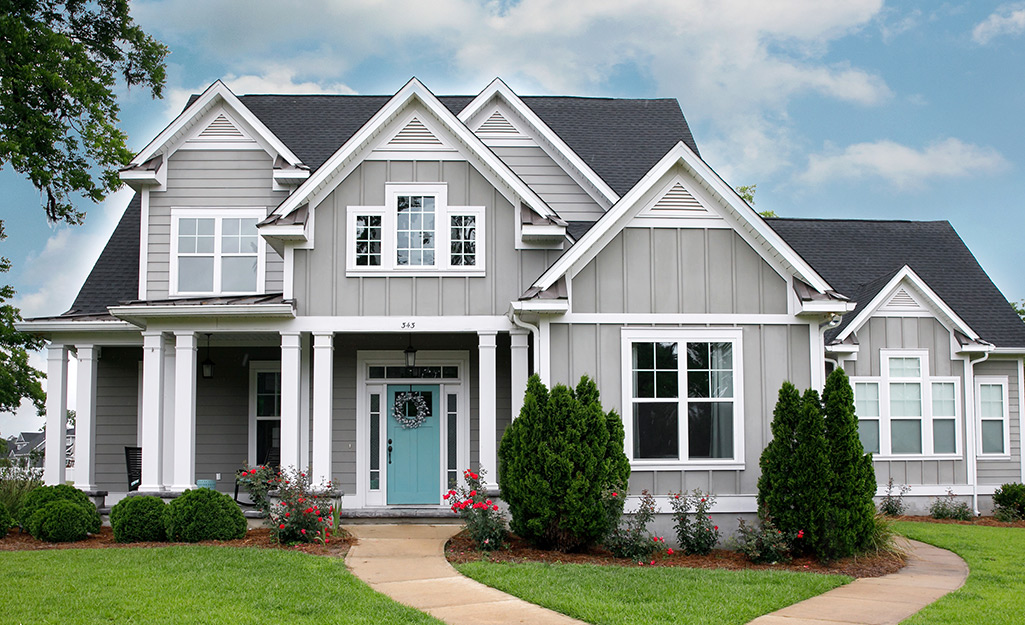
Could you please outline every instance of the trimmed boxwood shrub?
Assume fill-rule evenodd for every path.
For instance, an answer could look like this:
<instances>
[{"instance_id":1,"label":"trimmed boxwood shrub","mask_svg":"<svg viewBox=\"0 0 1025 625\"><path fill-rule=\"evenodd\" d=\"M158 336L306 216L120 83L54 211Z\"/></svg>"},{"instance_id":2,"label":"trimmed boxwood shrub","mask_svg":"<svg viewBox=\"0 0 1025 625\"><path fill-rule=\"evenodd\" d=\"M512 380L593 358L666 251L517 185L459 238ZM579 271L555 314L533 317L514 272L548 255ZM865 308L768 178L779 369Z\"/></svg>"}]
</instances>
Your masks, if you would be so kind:
<instances>
[{"instance_id":1,"label":"trimmed boxwood shrub","mask_svg":"<svg viewBox=\"0 0 1025 625\"><path fill-rule=\"evenodd\" d=\"M247 524L241 509L229 496L210 489L201 488L186 491L165 507L164 522L168 539L177 542L197 542L205 540L229 540L243 538L246 534Z\"/></svg>"},{"instance_id":2,"label":"trimmed boxwood shrub","mask_svg":"<svg viewBox=\"0 0 1025 625\"><path fill-rule=\"evenodd\" d=\"M60 499L48 503L34 512L29 521L29 531L35 539L51 542L71 542L81 540L87 537L92 523L92 515L89 510L80 504L70 500Z\"/></svg>"},{"instance_id":3,"label":"trimmed boxwood shrub","mask_svg":"<svg viewBox=\"0 0 1025 625\"><path fill-rule=\"evenodd\" d=\"M69 485L62 484L53 486L41 486L29 492L26 496L19 512L19 525L24 529L35 535L30 526L31 520L35 513L48 504L55 501L68 501L80 506L86 511L89 521L85 530L90 533L96 533L100 531L101 521L99 513L95 505L84 492Z\"/></svg>"},{"instance_id":4,"label":"trimmed boxwood shrub","mask_svg":"<svg viewBox=\"0 0 1025 625\"><path fill-rule=\"evenodd\" d=\"M160 498L153 496L137 496L124 498L111 509L110 520L116 542L144 542L165 541L167 536L164 520L166 505Z\"/></svg>"},{"instance_id":5,"label":"trimmed boxwood shrub","mask_svg":"<svg viewBox=\"0 0 1025 625\"><path fill-rule=\"evenodd\" d=\"M7 535L8 531L13 524L12 518L7 509L1 502L0 505L0 538L3 538Z\"/></svg>"}]
</instances>

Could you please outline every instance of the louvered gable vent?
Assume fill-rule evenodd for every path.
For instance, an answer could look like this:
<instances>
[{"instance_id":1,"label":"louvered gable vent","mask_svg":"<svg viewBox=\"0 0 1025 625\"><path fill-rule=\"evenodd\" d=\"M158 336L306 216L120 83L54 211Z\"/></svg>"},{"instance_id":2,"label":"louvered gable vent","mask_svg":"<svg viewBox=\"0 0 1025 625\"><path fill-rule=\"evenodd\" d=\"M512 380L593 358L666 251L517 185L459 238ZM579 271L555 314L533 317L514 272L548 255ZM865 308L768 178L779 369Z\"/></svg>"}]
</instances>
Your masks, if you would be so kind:
<instances>
[{"instance_id":1,"label":"louvered gable vent","mask_svg":"<svg viewBox=\"0 0 1025 625\"><path fill-rule=\"evenodd\" d=\"M483 122L477 130L478 134L507 134L519 135L518 131L497 109L488 119Z\"/></svg>"},{"instance_id":2,"label":"louvered gable vent","mask_svg":"<svg viewBox=\"0 0 1025 625\"><path fill-rule=\"evenodd\" d=\"M883 309L887 311L917 311L922 309L921 305L915 299L904 287L900 287L885 305Z\"/></svg>"},{"instance_id":3,"label":"louvered gable vent","mask_svg":"<svg viewBox=\"0 0 1025 625\"><path fill-rule=\"evenodd\" d=\"M693 211L703 213L708 211L678 182L664 194L662 198L657 201L652 208L655 211L665 210L668 211Z\"/></svg>"},{"instance_id":4,"label":"louvered gable vent","mask_svg":"<svg viewBox=\"0 0 1025 625\"><path fill-rule=\"evenodd\" d=\"M414 117L408 122L406 126L395 135L391 140L388 145L393 146L418 145L442 145L442 143L418 118Z\"/></svg>"},{"instance_id":5,"label":"louvered gable vent","mask_svg":"<svg viewBox=\"0 0 1025 625\"><path fill-rule=\"evenodd\" d=\"M215 118L197 137L207 139L238 139L245 138L244 134L222 113Z\"/></svg>"}]
</instances>

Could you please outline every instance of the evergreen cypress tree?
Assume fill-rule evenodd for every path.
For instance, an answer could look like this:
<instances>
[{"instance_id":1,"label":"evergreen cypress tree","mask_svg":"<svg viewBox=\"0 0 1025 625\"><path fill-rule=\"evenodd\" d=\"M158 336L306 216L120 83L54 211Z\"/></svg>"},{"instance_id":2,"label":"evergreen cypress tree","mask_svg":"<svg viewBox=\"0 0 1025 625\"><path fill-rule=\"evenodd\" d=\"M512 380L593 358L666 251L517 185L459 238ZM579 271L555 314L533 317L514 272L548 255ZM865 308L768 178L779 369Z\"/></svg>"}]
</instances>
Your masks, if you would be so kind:
<instances>
[{"instance_id":1,"label":"evergreen cypress tree","mask_svg":"<svg viewBox=\"0 0 1025 625\"><path fill-rule=\"evenodd\" d=\"M605 413L601 406L596 384L584 375L575 392L564 385L557 385L549 392L536 375L530 378L520 416L505 431L499 449L499 470L502 497L510 507L512 531L540 547L571 551L603 539L619 517L610 517L604 495L608 489L624 489L629 476L629 465L623 450L623 432L620 418L613 412Z\"/></svg>"},{"instance_id":2,"label":"evergreen cypress tree","mask_svg":"<svg viewBox=\"0 0 1025 625\"><path fill-rule=\"evenodd\" d=\"M795 547L814 553L822 559L830 559L828 549L831 529L828 525L831 505L830 488L834 483L825 435L825 425L819 394L813 389L807 389L803 396L799 420L795 431L797 443L790 467L793 477L794 493L793 491L794 510L787 522L796 522L796 525L787 525L777 522L777 527L785 532L796 532L803 530L805 539Z\"/></svg>"},{"instance_id":3,"label":"evergreen cypress tree","mask_svg":"<svg viewBox=\"0 0 1025 625\"><path fill-rule=\"evenodd\" d=\"M771 426L773 438L765 447L760 458L761 473L758 482L758 493L759 515L770 515L777 527L792 527L798 525L798 520L794 518L795 504L794 499L797 489L792 468L797 442L796 431L801 409L801 397L797 388L787 380L780 388Z\"/></svg>"},{"instance_id":4,"label":"evergreen cypress tree","mask_svg":"<svg viewBox=\"0 0 1025 625\"><path fill-rule=\"evenodd\" d=\"M829 375L823 391L823 398L825 409L825 431L832 472L830 523L832 532L828 547L831 557L844 557L852 555L867 548L874 528L875 507L873 497L876 491L876 479L870 455L865 454L859 437L852 388L843 369L838 368Z\"/></svg>"}]
</instances>

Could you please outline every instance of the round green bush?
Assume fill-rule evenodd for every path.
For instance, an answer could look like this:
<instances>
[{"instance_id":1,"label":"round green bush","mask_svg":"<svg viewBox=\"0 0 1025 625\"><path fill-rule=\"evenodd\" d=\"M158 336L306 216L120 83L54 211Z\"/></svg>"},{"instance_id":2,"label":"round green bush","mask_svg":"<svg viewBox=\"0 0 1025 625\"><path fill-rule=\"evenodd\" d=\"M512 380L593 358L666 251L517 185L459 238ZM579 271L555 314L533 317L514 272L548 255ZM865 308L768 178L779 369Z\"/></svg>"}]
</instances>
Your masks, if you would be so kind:
<instances>
[{"instance_id":1,"label":"round green bush","mask_svg":"<svg viewBox=\"0 0 1025 625\"><path fill-rule=\"evenodd\" d=\"M167 504L164 518L164 522L168 539L177 542L196 542L206 540L229 540L243 538L246 534L247 524L240 508L229 496L210 489L201 488L187 491Z\"/></svg>"},{"instance_id":2,"label":"round green bush","mask_svg":"<svg viewBox=\"0 0 1025 625\"><path fill-rule=\"evenodd\" d=\"M165 504L160 498L153 496L137 496L125 498L112 507L110 514L110 522L116 542L153 542L166 540L166 529L164 524Z\"/></svg>"},{"instance_id":3,"label":"round green bush","mask_svg":"<svg viewBox=\"0 0 1025 625\"><path fill-rule=\"evenodd\" d=\"M0 538L4 538L13 524L13 521L6 507L3 503L0 503Z\"/></svg>"},{"instance_id":4,"label":"round green bush","mask_svg":"<svg viewBox=\"0 0 1025 625\"><path fill-rule=\"evenodd\" d=\"M84 492L69 485L62 484L53 486L41 486L29 492L26 496L19 512L19 525L34 535L29 525L30 520L37 511L48 504L55 501L68 501L81 506L88 513L89 521L86 530L90 533L96 533L100 531L101 521L99 513L94 504Z\"/></svg>"},{"instance_id":5,"label":"round green bush","mask_svg":"<svg viewBox=\"0 0 1025 625\"><path fill-rule=\"evenodd\" d=\"M1007 483L996 489L993 495L993 501L999 515L1004 518L1011 519L1025 519L1025 484L1019 483Z\"/></svg>"},{"instance_id":6,"label":"round green bush","mask_svg":"<svg viewBox=\"0 0 1025 625\"><path fill-rule=\"evenodd\" d=\"M56 500L48 503L34 512L29 521L29 530L32 536L39 540L51 542L71 542L81 540L87 537L92 521L90 511L80 504L67 500Z\"/></svg>"}]
</instances>

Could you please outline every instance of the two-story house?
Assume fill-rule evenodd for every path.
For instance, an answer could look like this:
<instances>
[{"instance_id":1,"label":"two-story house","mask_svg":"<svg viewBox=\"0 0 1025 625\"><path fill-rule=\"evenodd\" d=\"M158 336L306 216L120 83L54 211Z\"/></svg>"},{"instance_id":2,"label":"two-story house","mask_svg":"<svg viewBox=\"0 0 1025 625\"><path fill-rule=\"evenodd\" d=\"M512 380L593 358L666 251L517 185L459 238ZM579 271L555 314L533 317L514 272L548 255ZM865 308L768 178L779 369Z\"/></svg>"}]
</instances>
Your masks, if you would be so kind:
<instances>
[{"instance_id":1,"label":"two-story house","mask_svg":"<svg viewBox=\"0 0 1025 625\"><path fill-rule=\"evenodd\" d=\"M468 466L495 473L497 442L519 409L528 375L536 371L547 384L575 383L583 373L596 378L604 403L623 417L633 494L699 488L718 494L718 513L754 513L759 454L769 439L772 410L782 381L820 389L828 371L839 364L852 376L863 443L874 454L879 482L908 483L921 506L950 489L985 508L995 485L1022 479L1021 426L1025 327L947 222L763 219L702 159L677 101L562 97L519 97L498 79L476 96L436 96L414 78L393 96L236 95L217 81L139 153L121 178L137 192L69 312L21 325L48 338L48 432L61 433L68 392L77 393L76 482L81 488L126 492L124 447L142 448L142 491L181 491L220 474L224 491L243 462L302 467L343 490L346 510L443 509L442 494ZM68 351L78 359L78 386L66 388ZM64 463L46 461L46 482L64 481Z\"/></svg>"}]
</instances>

